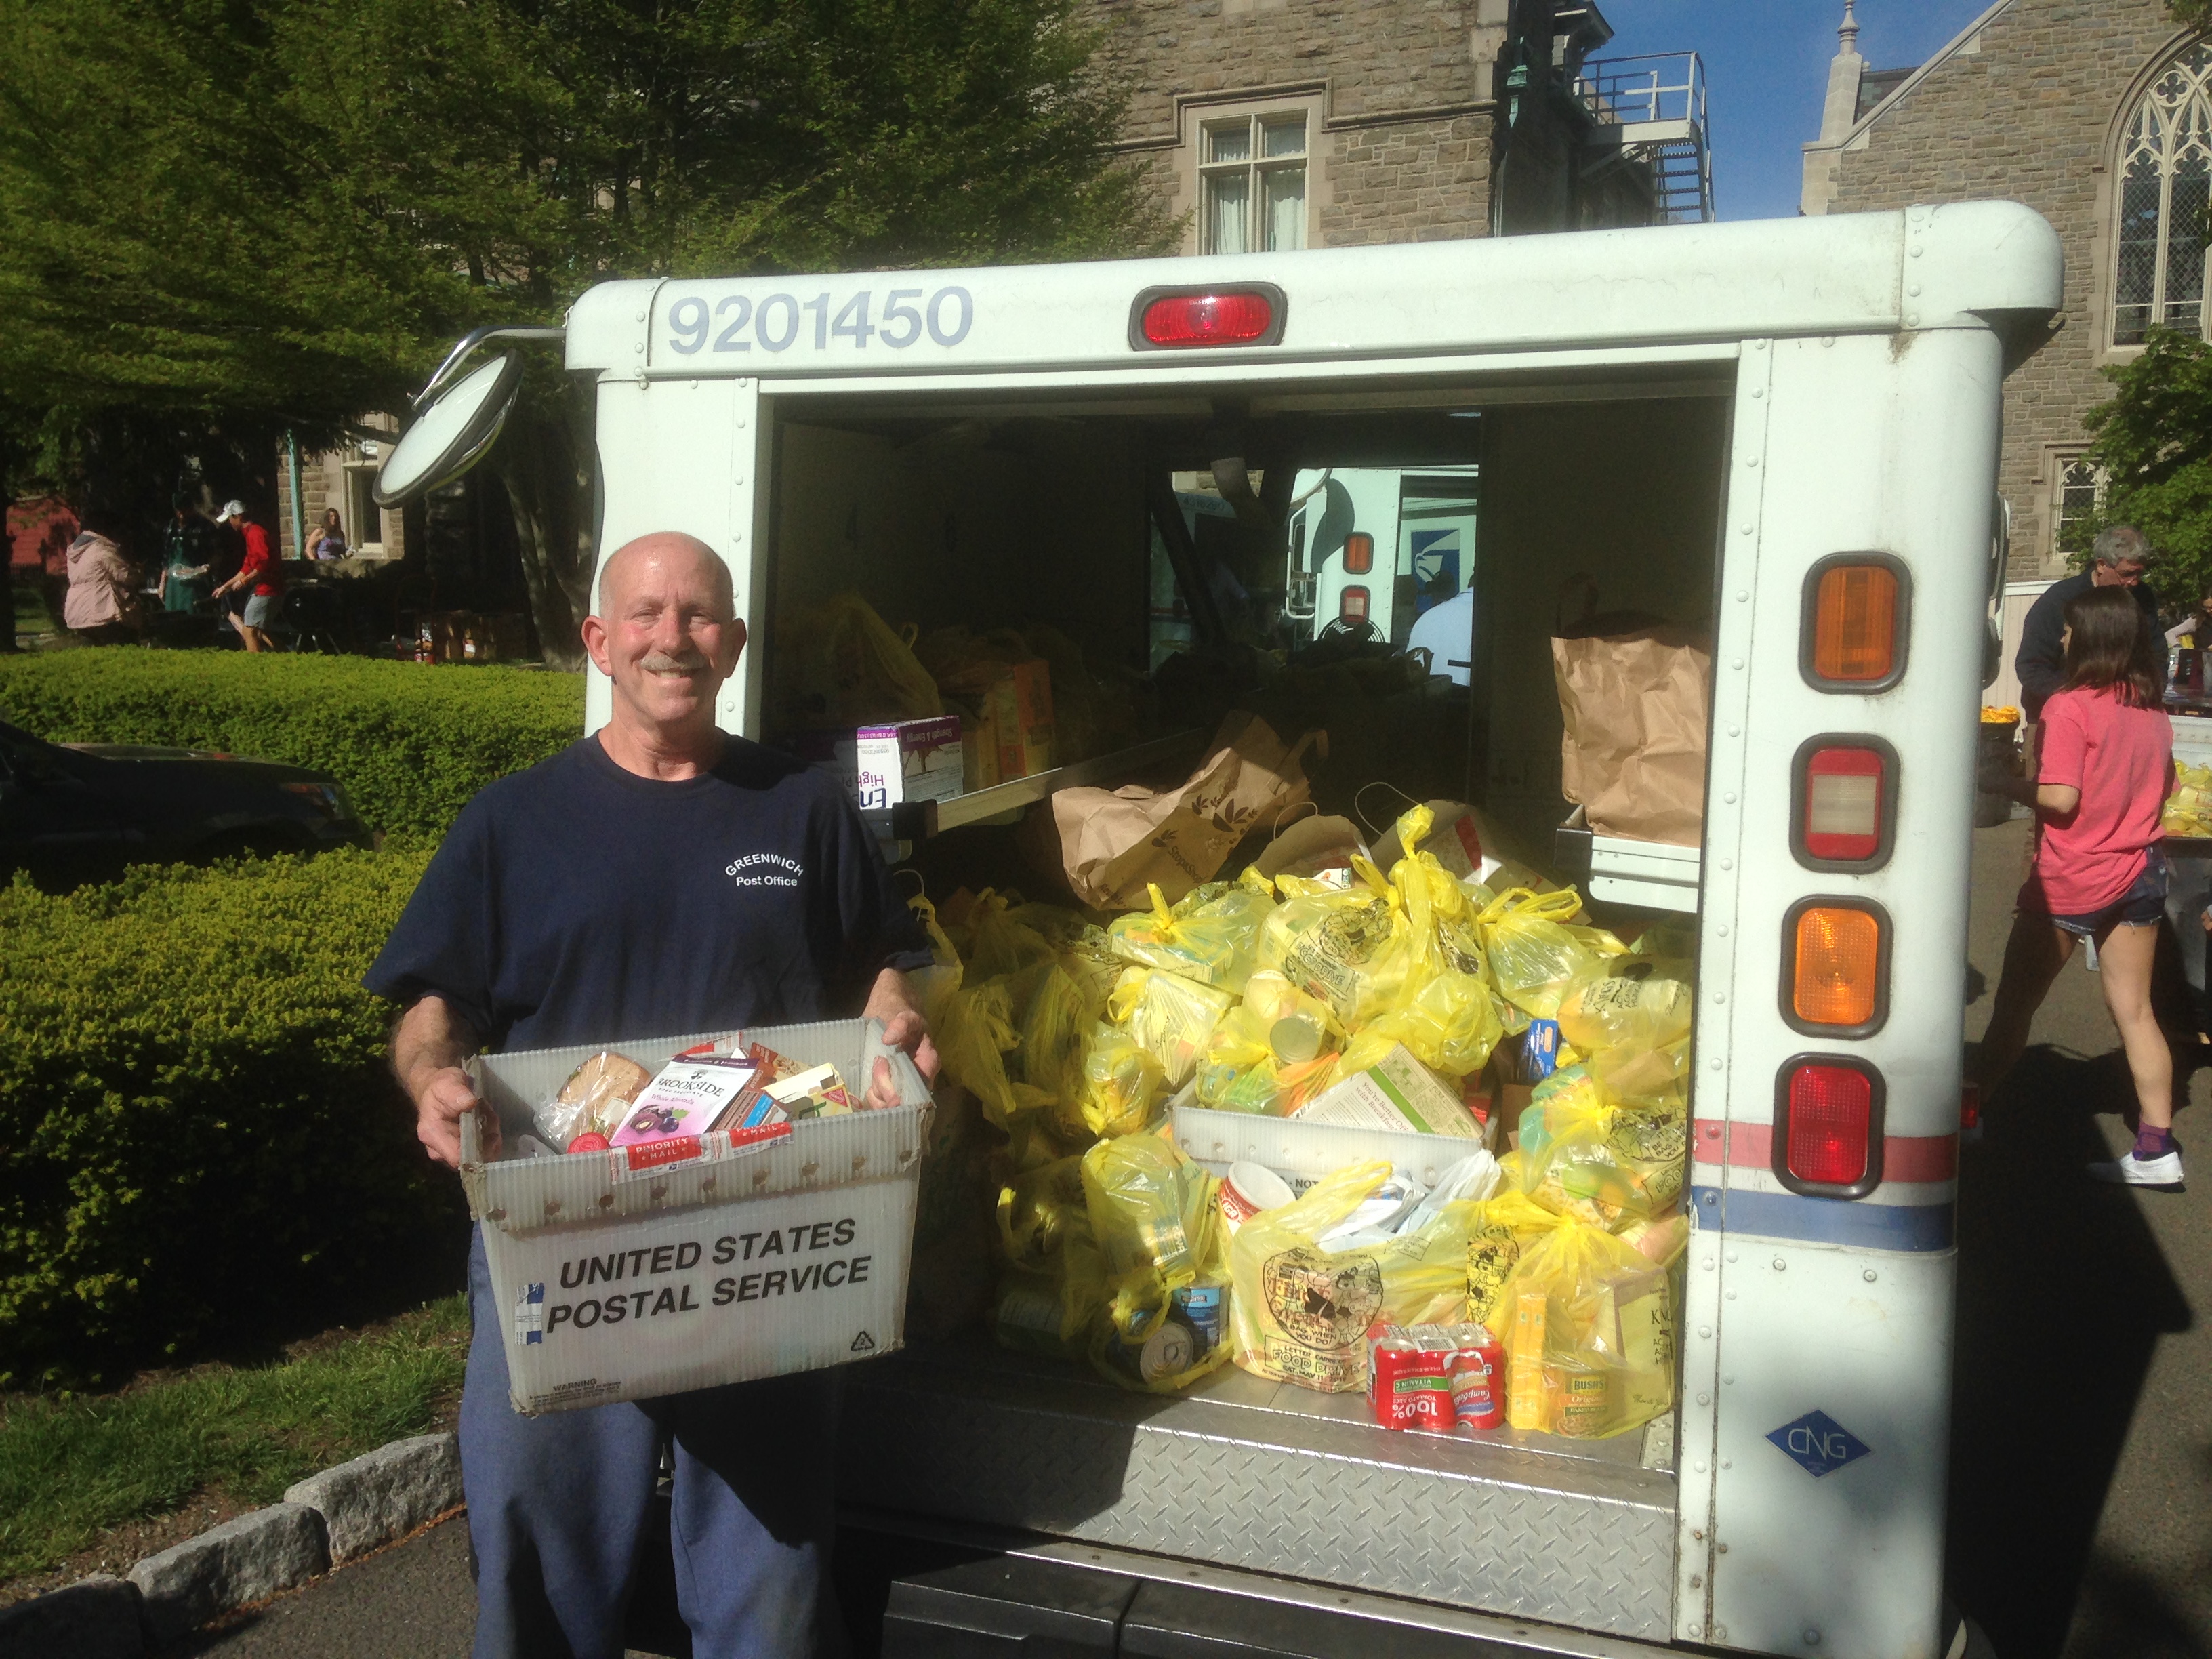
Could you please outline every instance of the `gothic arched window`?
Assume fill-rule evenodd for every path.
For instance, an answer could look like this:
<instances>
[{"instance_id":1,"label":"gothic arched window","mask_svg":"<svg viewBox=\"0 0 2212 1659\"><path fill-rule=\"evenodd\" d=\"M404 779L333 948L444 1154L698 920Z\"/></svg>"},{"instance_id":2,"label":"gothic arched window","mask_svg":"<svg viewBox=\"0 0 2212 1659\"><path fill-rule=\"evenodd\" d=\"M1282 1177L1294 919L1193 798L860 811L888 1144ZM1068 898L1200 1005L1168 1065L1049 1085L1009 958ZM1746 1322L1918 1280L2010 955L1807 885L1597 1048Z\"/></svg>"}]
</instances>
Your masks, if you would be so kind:
<instances>
[{"instance_id":1,"label":"gothic arched window","mask_svg":"<svg viewBox=\"0 0 2212 1659\"><path fill-rule=\"evenodd\" d=\"M2121 185L2113 337L2114 344L2140 343L2153 325L2203 335L2208 205L2212 203L2212 46L2200 42L2176 58L2152 85L2134 112L2120 153Z\"/></svg>"}]
</instances>

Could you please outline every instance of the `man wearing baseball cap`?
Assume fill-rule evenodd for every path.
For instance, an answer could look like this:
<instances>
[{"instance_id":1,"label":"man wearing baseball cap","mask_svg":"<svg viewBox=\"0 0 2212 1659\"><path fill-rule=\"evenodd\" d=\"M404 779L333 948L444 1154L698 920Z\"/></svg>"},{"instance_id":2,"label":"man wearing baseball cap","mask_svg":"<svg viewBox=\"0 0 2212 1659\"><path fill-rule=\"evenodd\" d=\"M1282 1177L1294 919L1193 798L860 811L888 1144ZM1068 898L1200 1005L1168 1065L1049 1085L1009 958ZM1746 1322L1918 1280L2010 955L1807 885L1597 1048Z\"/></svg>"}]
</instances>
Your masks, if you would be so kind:
<instances>
[{"instance_id":1,"label":"man wearing baseball cap","mask_svg":"<svg viewBox=\"0 0 2212 1659\"><path fill-rule=\"evenodd\" d=\"M237 574L213 591L218 600L239 590L246 594L243 610L234 616L233 621L248 652L258 653L270 646L269 629L276 618L283 592L282 576L267 531L246 518L243 501L233 499L225 504L217 517L218 523L233 527L241 535L245 548L244 560Z\"/></svg>"}]
</instances>

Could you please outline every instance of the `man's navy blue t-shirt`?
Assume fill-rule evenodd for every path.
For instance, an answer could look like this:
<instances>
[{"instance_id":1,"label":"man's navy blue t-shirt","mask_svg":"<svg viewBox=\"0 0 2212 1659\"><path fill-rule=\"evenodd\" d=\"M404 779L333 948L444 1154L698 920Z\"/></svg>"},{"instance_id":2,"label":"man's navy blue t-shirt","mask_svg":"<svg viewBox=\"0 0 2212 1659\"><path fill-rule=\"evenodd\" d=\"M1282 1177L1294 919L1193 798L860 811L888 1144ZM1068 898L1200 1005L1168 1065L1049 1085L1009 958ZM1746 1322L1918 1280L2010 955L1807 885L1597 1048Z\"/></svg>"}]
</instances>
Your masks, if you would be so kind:
<instances>
[{"instance_id":1,"label":"man's navy blue t-shirt","mask_svg":"<svg viewBox=\"0 0 2212 1659\"><path fill-rule=\"evenodd\" d=\"M364 983L372 993L404 1002L431 992L450 1002L496 1052L856 1016L878 970L927 964L927 938L901 897L858 811L833 778L751 742L732 737L713 771L686 781L650 781L622 769L591 736L536 767L490 785L469 803L443 842Z\"/></svg>"}]
</instances>

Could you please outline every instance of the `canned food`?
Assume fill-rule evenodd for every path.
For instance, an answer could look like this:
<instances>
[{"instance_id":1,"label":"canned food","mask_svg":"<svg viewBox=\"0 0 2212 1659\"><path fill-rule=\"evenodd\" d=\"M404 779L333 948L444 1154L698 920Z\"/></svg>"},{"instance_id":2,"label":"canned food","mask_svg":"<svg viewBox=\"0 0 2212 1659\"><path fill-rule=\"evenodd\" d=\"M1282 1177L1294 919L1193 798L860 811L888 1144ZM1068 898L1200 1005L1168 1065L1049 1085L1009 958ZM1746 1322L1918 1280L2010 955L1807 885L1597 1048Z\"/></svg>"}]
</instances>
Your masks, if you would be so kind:
<instances>
[{"instance_id":1,"label":"canned food","mask_svg":"<svg viewBox=\"0 0 2212 1659\"><path fill-rule=\"evenodd\" d=\"M1565 1437L1598 1438L1605 1433L1611 1412L1609 1372L1570 1361L1550 1361L1545 1366L1547 1392L1555 1401L1555 1431Z\"/></svg>"},{"instance_id":2,"label":"canned food","mask_svg":"<svg viewBox=\"0 0 2212 1659\"><path fill-rule=\"evenodd\" d=\"M1370 1402L1376 1421L1386 1428L1448 1434L1452 1427L1448 1351L1428 1346L1407 1327L1376 1327L1370 1334Z\"/></svg>"},{"instance_id":3,"label":"canned food","mask_svg":"<svg viewBox=\"0 0 2212 1659\"><path fill-rule=\"evenodd\" d=\"M1452 1358L1449 1381L1455 1425L1470 1430L1489 1430L1502 1426L1505 1415L1505 1358L1503 1346L1486 1327L1477 1324L1466 1324L1455 1328L1459 1344Z\"/></svg>"},{"instance_id":4,"label":"canned food","mask_svg":"<svg viewBox=\"0 0 2212 1659\"><path fill-rule=\"evenodd\" d=\"M1176 1291L1173 1297L1175 1311L1188 1326L1199 1341L1200 1357L1211 1352L1220 1342L1223 1332L1226 1289L1219 1285L1195 1285Z\"/></svg>"}]
</instances>

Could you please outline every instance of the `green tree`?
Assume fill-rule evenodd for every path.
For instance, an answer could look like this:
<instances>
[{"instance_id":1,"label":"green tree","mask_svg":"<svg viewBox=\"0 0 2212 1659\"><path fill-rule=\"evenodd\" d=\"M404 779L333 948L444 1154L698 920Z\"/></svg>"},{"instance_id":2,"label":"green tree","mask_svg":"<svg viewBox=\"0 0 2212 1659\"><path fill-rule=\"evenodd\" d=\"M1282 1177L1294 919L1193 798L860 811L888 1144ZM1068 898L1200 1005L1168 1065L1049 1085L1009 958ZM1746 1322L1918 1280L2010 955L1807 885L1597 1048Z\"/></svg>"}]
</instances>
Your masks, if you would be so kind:
<instances>
[{"instance_id":1,"label":"green tree","mask_svg":"<svg viewBox=\"0 0 2212 1659\"><path fill-rule=\"evenodd\" d=\"M2168 11L2176 21L2191 27L2202 28L2212 27L2212 0L2169 0Z\"/></svg>"},{"instance_id":2,"label":"green tree","mask_svg":"<svg viewBox=\"0 0 2212 1659\"><path fill-rule=\"evenodd\" d=\"M2073 526L2066 551L2079 563L2087 556L2089 538L2105 524L2124 521L2142 529L2159 552L2158 584L2169 601L2192 600L2212 576L2212 349L2202 338L2154 328L2136 360L2102 371L2116 387L2113 398L2088 412L2084 423L2093 438L2087 456L2106 476L2106 497L2094 521Z\"/></svg>"},{"instance_id":3,"label":"green tree","mask_svg":"<svg viewBox=\"0 0 2212 1659\"><path fill-rule=\"evenodd\" d=\"M103 443L141 471L147 452L268 448L285 426L319 440L368 409L396 409L453 336L481 322L556 319L576 294L604 277L1011 262L1152 252L1173 229L1136 174L1113 158L1123 98L1096 70L1075 0L0 0L0 398L33 471L100 485ZM587 592L589 392L544 366L493 457L514 507L543 638L568 641Z\"/></svg>"}]
</instances>

